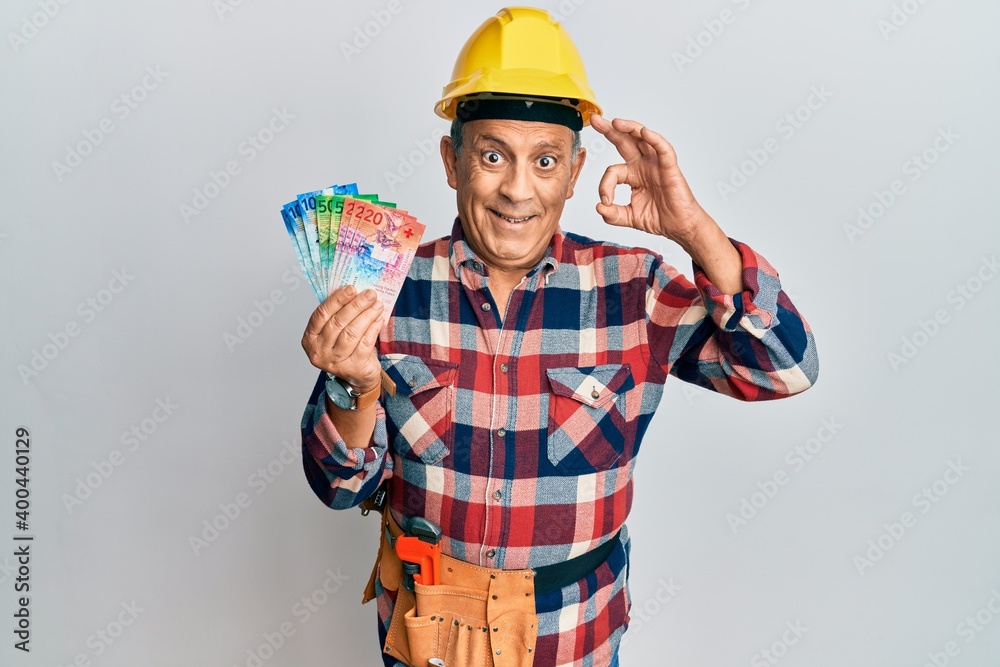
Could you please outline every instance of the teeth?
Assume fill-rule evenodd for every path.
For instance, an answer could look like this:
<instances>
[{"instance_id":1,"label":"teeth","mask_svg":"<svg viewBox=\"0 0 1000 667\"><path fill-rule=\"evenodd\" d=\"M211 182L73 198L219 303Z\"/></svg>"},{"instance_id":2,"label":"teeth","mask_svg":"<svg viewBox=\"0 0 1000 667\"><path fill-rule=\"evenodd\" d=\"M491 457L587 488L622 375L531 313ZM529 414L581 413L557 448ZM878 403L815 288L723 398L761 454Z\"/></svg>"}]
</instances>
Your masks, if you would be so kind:
<instances>
[{"instance_id":1,"label":"teeth","mask_svg":"<svg viewBox=\"0 0 1000 667\"><path fill-rule=\"evenodd\" d=\"M526 221L534 216L528 216L520 219L512 218L503 215L496 211L494 211L498 216L510 222L514 223L518 223Z\"/></svg>"}]
</instances>

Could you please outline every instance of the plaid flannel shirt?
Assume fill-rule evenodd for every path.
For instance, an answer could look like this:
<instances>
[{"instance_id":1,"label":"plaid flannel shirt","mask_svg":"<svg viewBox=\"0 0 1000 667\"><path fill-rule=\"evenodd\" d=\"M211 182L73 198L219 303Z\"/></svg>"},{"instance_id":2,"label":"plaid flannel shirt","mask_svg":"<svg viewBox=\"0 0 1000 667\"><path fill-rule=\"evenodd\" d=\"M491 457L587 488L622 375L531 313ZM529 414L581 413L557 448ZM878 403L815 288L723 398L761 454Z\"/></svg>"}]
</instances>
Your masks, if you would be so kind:
<instances>
[{"instance_id":1,"label":"plaid flannel shirt","mask_svg":"<svg viewBox=\"0 0 1000 667\"><path fill-rule=\"evenodd\" d=\"M302 420L304 470L312 489L325 504L337 510L357 506L387 480L393 517L421 515L443 528L442 553L479 565L509 569L532 568L560 562L594 548L621 532L608 560L581 581L535 598L539 618L535 665L608 665L627 626L631 599L627 586L629 538L624 525L633 496L632 478L636 457L669 375L744 401L778 399L806 390L816 381L818 364L813 334L781 287L776 269L746 244L730 239L743 261L743 292L724 295L693 261L694 283L653 252L556 231L547 254L512 292L505 314L499 313L488 288L488 270L464 240L457 218L451 235L421 245L377 346L382 367L397 385L396 395L381 398L369 448L348 449L325 410L325 373L320 372ZM396 596L376 581L380 639L384 640ZM386 665L401 664L383 654Z\"/></svg>"}]
</instances>

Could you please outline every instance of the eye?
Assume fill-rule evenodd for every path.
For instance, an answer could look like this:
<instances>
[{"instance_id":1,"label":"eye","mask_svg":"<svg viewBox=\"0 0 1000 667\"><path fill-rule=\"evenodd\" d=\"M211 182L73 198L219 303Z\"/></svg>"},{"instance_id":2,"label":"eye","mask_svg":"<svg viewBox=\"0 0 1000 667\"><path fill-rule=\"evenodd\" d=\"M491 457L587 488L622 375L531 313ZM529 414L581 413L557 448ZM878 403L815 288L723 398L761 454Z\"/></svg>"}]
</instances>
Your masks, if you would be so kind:
<instances>
[{"instance_id":1,"label":"eye","mask_svg":"<svg viewBox=\"0 0 1000 667\"><path fill-rule=\"evenodd\" d=\"M538 165L544 169L548 169L552 167L555 163L555 159L550 156L543 156L538 159Z\"/></svg>"},{"instance_id":2,"label":"eye","mask_svg":"<svg viewBox=\"0 0 1000 667\"><path fill-rule=\"evenodd\" d=\"M494 151L486 151L483 155L484 159L490 164L499 164L502 160L502 156L498 152Z\"/></svg>"}]
</instances>

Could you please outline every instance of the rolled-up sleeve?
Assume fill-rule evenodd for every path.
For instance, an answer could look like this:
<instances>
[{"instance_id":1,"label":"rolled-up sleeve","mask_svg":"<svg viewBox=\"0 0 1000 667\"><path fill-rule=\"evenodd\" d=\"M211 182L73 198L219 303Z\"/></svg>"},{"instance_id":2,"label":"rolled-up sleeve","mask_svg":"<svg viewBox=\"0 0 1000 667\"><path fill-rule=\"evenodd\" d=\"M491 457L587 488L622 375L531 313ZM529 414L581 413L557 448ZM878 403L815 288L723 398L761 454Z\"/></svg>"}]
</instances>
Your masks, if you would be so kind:
<instances>
[{"instance_id":1,"label":"rolled-up sleeve","mask_svg":"<svg viewBox=\"0 0 1000 667\"><path fill-rule=\"evenodd\" d=\"M649 255L645 305L648 343L651 359L663 372L722 394L746 401L778 399L799 393L814 385L818 375L818 359L812 331L782 288L777 271L766 259L746 244L729 238L742 260L743 290L735 295L726 294L711 282L701 267L692 260L694 283L664 261L659 255Z\"/></svg>"},{"instance_id":2,"label":"rolled-up sleeve","mask_svg":"<svg viewBox=\"0 0 1000 667\"><path fill-rule=\"evenodd\" d=\"M392 476L392 458L387 454L388 448L384 409L380 399L376 404L376 422L368 448L348 448L326 410L325 391L326 374L321 372L307 404L301 422L303 464L306 477L313 491L323 503L334 509L345 509L356 506L372 495L384 479Z\"/></svg>"}]
</instances>

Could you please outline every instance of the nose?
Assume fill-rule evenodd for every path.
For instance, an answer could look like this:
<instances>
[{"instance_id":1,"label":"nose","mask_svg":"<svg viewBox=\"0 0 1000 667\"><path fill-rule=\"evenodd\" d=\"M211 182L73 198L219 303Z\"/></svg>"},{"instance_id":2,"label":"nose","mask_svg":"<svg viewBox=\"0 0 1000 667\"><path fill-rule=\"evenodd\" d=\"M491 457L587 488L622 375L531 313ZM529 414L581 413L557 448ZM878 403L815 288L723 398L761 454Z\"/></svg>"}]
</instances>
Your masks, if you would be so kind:
<instances>
[{"instance_id":1,"label":"nose","mask_svg":"<svg viewBox=\"0 0 1000 667\"><path fill-rule=\"evenodd\" d=\"M532 177L530 164L525 161L517 161L507 169L499 189L499 194L514 205L521 205L531 200L533 188L531 179Z\"/></svg>"}]
</instances>

